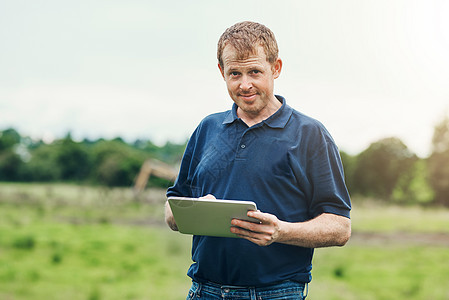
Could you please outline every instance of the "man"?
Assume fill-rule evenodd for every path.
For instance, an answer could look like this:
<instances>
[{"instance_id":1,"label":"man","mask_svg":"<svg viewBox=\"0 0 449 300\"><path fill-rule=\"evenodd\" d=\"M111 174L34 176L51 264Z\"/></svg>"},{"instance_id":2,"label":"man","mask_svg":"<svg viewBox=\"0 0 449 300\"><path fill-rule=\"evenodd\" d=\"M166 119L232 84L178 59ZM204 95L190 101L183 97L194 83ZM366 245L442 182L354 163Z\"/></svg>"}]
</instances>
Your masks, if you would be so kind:
<instances>
[{"instance_id":1,"label":"man","mask_svg":"<svg viewBox=\"0 0 449 300\"><path fill-rule=\"evenodd\" d=\"M188 272L193 282L187 299L231 299L239 297L243 299L279 299L280 295L286 299L304 299L305 285L311 281L311 264L314 247L342 246L349 240L351 229L349 216L351 207L350 200L344 181L343 170L338 150L330 135L321 123L298 112L287 105L283 97L274 95L274 80L279 77L282 67L282 61L278 56L278 47L273 33L263 25L251 22L241 22L227 29L220 38L217 53L219 69L224 79L230 96L234 103L232 110L207 116L199 125L191 137L185 151L178 177L173 187L168 188L167 196L201 197L255 201L260 211L248 211L248 216L260 220L260 224L233 219L231 231L243 238L222 238L202 236L194 236L192 246L192 264ZM166 222L173 230L177 230L170 207L166 204Z\"/></svg>"}]
</instances>

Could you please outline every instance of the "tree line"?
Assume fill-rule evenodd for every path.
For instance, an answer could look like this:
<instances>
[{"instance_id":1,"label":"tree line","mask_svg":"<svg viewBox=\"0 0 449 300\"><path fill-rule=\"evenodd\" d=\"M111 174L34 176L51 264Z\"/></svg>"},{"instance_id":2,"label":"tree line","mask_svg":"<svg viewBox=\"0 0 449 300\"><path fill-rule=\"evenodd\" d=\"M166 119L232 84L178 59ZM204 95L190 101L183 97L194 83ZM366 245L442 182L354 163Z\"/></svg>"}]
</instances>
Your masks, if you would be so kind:
<instances>
[{"instance_id":1,"label":"tree line","mask_svg":"<svg viewBox=\"0 0 449 300\"><path fill-rule=\"evenodd\" d=\"M373 143L365 150L355 156L351 156L342 152L341 155L345 171L346 181L351 194L375 198L402 204L409 204L440 205L449 206L449 118L445 117L435 126L431 148L431 154L426 158L421 158L412 152L408 148L400 139L393 137L382 139Z\"/></svg>"},{"instance_id":2,"label":"tree line","mask_svg":"<svg viewBox=\"0 0 449 300\"><path fill-rule=\"evenodd\" d=\"M63 139L57 139L50 143L21 136L15 129L10 128L0 132L0 181L27 182L69 182L98 185L113 186L131 186L145 161L149 159L156 159L174 165L180 161L186 144L177 144L168 142L163 146L158 146L148 140L137 140L132 143L127 143L120 137L110 140L100 139L93 141L85 139L80 142L74 141L69 133ZM148 185L168 187L170 183L165 180L151 177Z\"/></svg>"},{"instance_id":3,"label":"tree line","mask_svg":"<svg viewBox=\"0 0 449 300\"><path fill-rule=\"evenodd\" d=\"M119 138L108 140L100 139L92 141L86 139L80 142L74 141L69 134L63 138L47 144L41 140L35 141L28 137L23 137L13 128L0 131L0 181L39 182L70 182L94 184L109 186L131 186L144 162L148 159L156 159L172 165L178 164L187 143L177 144L168 142L163 146L158 146L148 140L137 140L130 144ZM444 205L449 207L449 118L445 117L435 126L431 147L432 151L428 158L420 158L407 147L399 138L389 137L373 142L367 149L356 155L340 152L344 166L347 185L351 195L355 195L403 204ZM171 182L150 176L149 185L167 188Z\"/></svg>"}]
</instances>

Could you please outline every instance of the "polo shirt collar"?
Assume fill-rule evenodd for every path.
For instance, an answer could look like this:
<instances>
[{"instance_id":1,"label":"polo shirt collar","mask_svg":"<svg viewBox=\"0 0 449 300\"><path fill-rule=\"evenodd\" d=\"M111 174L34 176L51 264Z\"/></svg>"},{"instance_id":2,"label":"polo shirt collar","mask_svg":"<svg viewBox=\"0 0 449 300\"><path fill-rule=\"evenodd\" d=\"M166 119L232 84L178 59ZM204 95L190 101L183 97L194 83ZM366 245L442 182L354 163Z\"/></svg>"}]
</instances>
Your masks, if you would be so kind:
<instances>
[{"instance_id":1,"label":"polo shirt collar","mask_svg":"<svg viewBox=\"0 0 449 300\"><path fill-rule=\"evenodd\" d=\"M261 122L271 127L274 128L284 128L288 121L292 113L292 108L286 104L286 101L284 97L277 95L275 95L278 100L282 103L282 106L271 116L267 119ZM237 106L234 102L232 109L228 113L224 119L223 124L228 124L232 123L236 120L239 119L237 115Z\"/></svg>"}]
</instances>

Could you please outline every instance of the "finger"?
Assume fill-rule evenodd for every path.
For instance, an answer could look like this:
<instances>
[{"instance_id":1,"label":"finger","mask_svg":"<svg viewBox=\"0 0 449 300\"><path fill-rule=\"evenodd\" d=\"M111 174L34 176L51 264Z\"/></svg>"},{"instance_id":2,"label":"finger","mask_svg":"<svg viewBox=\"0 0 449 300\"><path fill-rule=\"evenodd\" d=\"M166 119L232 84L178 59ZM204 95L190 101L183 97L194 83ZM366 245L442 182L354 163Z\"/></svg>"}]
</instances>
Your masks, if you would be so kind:
<instances>
[{"instance_id":1,"label":"finger","mask_svg":"<svg viewBox=\"0 0 449 300\"><path fill-rule=\"evenodd\" d=\"M238 227L231 227L231 232L239 236L240 237L253 241L254 240L260 240L260 238L261 234L259 233L248 230Z\"/></svg>"},{"instance_id":2,"label":"finger","mask_svg":"<svg viewBox=\"0 0 449 300\"><path fill-rule=\"evenodd\" d=\"M260 240L267 240L267 239L271 240L273 235L274 231L271 225L262 223L260 224L235 219L231 221L231 225L235 226L240 229L239 234L240 234L254 238Z\"/></svg>"},{"instance_id":3,"label":"finger","mask_svg":"<svg viewBox=\"0 0 449 300\"><path fill-rule=\"evenodd\" d=\"M261 223L255 223L238 219L234 219L231 221L231 225L241 228L248 231L256 232L260 232L261 228L260 229Z\"/></svg>"},{"instance_id":4,"label":"finger","mask_svg":"<svg viewBox=\"0 0 449 300\"><path fill-rule=\"evenodd\" d=\"M271 244L271 240L268 238L263 234L245 230L237 227L232 227L230 231L234 233L238 236L260 246L266 246L270 244Z\"/></svg>"},{"instance_id":5,"label":"finger","mask_svg":"<svg viewBox=\"0 0 449 300\"><path fill-rule=\"evenodd\" d=\"M272 215L267 213L264 213L260 211L248 211L247 216L253 218L260 220L263 223L272 223L273 221Z\"/></svg>"}]
</instances>

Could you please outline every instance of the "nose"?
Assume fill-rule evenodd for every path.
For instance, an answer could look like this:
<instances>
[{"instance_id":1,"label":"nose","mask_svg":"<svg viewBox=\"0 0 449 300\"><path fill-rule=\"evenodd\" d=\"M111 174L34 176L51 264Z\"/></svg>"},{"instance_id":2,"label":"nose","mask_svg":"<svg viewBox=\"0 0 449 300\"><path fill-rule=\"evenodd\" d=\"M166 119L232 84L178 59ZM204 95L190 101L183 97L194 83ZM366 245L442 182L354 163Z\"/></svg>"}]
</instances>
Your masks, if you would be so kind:
<instances>
[{"instance_id":1,"label":"nose","mask_svg":"<svg viewBox=\"0 0 449 300\"><path fill-rule=\"evenodd\" d=\"M242 76L241 81L239 86L242 91L247 91L251 89L252 87L252 83L249 77L247 76Z\"/></svg>"}]
</instances>

